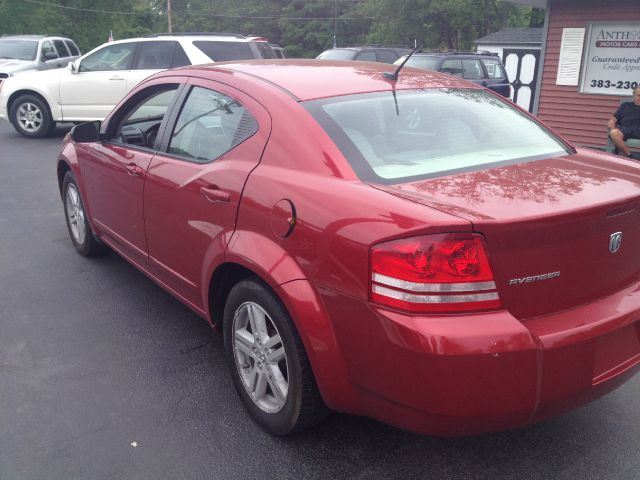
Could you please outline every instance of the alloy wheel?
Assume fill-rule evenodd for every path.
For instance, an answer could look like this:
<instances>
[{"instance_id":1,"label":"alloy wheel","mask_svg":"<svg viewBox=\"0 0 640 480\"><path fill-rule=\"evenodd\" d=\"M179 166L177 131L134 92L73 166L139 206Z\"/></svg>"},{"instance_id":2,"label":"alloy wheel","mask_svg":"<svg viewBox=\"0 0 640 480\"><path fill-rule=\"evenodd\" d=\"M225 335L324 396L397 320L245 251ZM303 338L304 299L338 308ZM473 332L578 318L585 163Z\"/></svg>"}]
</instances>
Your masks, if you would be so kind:
<instances>
[{"instance_id":1,"label":"alloy wheel","mask_svg":"<svg viewBox=\"0 0 640 480\"><path fill-rule=\"evenodd\" d=\"M74 183L69 183L67 186L65 199L66 205L66 210L67 218L73 238L77 244L82 245L85 241L86 235L85 220L85 216L78 190Z\"/></svg>"},{"instance_id":2,"label":"alloy wheel","mask_svg":"<svg viewBox=\"0 0 640 480\"><path fill-rule=\"evenodd\" d=\"M25 102L18 107L16 114L17 120L23 130L30 133L37 132L42 126L44 119L43 113L39 107L33 103Z\"/></svg>"},{"instance_id":3,"label":"alloy wheel","mask_svg":"<svg viewBox=\"0 0 640 480\"><path fill-rule=\"evenodd\" d=\"M266 311L259 304L252 302L246 302L239 306L235 312L233 320L233 352L238 373L247 393L256 406L266 413L275 413L281 410L286 403L289 386L289 373L285 348L280 335L274 323Z\"/></svg>"}]
</instances>

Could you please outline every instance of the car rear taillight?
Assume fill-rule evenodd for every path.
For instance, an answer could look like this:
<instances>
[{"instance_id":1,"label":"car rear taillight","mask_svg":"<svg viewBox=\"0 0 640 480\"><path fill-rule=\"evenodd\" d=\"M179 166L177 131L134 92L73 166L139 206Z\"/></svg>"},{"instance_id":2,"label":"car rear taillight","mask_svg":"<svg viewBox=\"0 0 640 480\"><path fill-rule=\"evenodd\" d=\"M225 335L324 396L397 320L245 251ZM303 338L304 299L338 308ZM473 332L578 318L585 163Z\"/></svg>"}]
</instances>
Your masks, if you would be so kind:
<instances>
[{"instance_id":1,"label":"car rear taillight","mask_svg":"<svg viewBox=\"0 0 640 480\"><path fill-rule=\"evenodd\" d=\"M482 237L470 234L437 234L392 241L373 246L371 250L371 280L370 297L372 302L416 313L455 313L485 311L500 309L501 305Z\"/></svg>"}]
</instances>

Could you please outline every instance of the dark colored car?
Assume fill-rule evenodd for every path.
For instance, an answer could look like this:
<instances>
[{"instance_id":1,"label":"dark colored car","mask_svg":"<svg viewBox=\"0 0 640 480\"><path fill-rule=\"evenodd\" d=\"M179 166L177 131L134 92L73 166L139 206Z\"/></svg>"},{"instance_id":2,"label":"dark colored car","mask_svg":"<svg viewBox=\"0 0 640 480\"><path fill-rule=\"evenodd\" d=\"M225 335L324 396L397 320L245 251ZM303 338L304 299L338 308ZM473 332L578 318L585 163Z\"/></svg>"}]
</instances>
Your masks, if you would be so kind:
<instances>
[{"instance_id":1,"label":"dark colored car","mask_svg":"<svg viewBox=\"0 0 640 480\"><path fill-rule=\"evenodd\" d=\"M325 51L316 57L316 59L329 60L347 60L368 61L386 63L394 63L398 58L411 52L410 48L396 47L364 46L357 46L355 47L334 48Z\"/></svg>"},{"instance_id":2,"label":"dark colored car","mask_svg":"<svg viewBox=\"0 0 640 480\"><path fill-rule=\"evenodd\" d=\"M511 89L506 71L498 55L487 52L436 52L434 53L416 53L407 61L406 66L436 71L450 74L468 80L486 87L509 99ZM407 56L397 59L396 64L400 64Z\"/></svg>"},{"instance_id":3,"label":"dark colored car","mask_svg":"<svg viewBox=\"0 0 640 480\"><path fill-rule=\"evenodd\" d=\"M639 370L640 356L640 166L594 150L573 148L535 119L492 92L449 75L412 69L403 70L395 82L385 75L396 68L374 63L265 60L184 67L156 74L135 87L104 121L79 125L66 137L56 165L70 238L80 255L97 254L106 244L223 332L227 361L238 392L250 414L269 432L283 436L319 422L329 409L369 416L412 431L443 435L469 434L523 426L577 407L618 387ZM635 406L611 405L616 416L635 415Z\"/></svg>"}]
</instances>

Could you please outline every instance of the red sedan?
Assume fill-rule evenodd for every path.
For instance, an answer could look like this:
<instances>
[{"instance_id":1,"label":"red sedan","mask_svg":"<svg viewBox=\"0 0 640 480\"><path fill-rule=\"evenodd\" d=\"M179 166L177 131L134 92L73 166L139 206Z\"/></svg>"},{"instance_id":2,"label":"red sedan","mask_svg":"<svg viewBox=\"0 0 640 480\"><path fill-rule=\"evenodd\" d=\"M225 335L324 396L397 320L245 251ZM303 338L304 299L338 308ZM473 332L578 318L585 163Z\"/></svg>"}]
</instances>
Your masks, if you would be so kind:
<instances>
[{"instance_id":1,"label":"red sedan","mask_svg":"<svg viewBox=\"0 0 640 480\"><path fill-rule=\"evenodd\" d=\"M78 125L65 140L56 168L71 239L79 253L92 256L109 246L222 332L228 361L238 393L254 419L269 432L280 435L296 432L321 420L330 409L367 416L407 429L434 435L463 435L522 426L564 412L605 394L629 379L640 365L640 174L637 164L587 149L576 149L527 114L495 94L451 76L405 68L396 80L386 74L395 68L384 64L310 61L251 61L185 68L156 74L135 88L103 122Z\"/></svg>"}]
</instances>

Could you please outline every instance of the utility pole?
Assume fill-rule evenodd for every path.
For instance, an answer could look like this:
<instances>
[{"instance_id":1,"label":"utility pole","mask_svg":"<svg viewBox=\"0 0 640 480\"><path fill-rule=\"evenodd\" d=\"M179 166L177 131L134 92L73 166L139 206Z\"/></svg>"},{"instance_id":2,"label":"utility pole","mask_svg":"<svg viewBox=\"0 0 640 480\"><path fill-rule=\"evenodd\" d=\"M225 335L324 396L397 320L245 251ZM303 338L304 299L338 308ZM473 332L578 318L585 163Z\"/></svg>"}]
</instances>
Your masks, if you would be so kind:
<instances>
[{"instance_id":1,"label":"utility pole","mask_svg":"<svg viewBox=\"0 0 640 480\"><path fill-rule=\"evenodd\" d=\"M167 6L168 26L168 32L171 33L172 33L172 15L171 4L171 0L167 0Z\"/></svg>"},{"instance_id":2,"label":"utility pole","mask_svg":"<svg viewBox=\"0 0 640 480\"><path fill-rule=\"evenodd\" d=\"M337 0L334 0L334 22L333 41L333 48L337 48L337 42L336 38L337 32Z\"/></svg>"}]
</instances>

